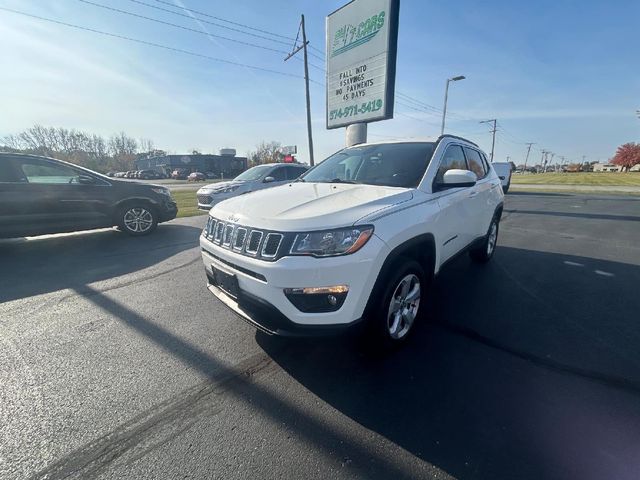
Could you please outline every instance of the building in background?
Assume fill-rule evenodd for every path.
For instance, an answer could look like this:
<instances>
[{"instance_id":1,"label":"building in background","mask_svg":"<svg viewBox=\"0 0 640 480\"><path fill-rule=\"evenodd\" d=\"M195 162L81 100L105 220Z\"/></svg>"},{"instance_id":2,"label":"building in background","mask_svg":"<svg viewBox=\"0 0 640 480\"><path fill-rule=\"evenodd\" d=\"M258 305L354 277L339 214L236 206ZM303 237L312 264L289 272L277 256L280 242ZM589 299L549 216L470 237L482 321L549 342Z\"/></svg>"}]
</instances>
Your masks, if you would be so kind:
<instances>
[{"instance_id":1,"label":"building in background","mask_svg":"<svg viewBox=\"0 0 640 480\"><path fill-rule=\"evenodd\" d=\"M136 170L152 169L160 171L169 175L174 169L184 169L189 173L193 172L212 173L217 177L224 178L232 178L238 175L247 169L248 161L246 157L237 157L235 149L221 149L219 155L209 154L198 154L200 153L177 155L163 155L147 158L139 158L135 160L135 166Z\"/></svg>"},{"instance_id":2,"label":"building in background","mask_svg":"<svg viewBox=\"0 0 640 480\"><path fill-rule=\"evenodd\" d=\"M622 167L612 164L599 163L597 163L593 165L593 171L596 172L620 172Z\"/></svg>"}]
</instances>

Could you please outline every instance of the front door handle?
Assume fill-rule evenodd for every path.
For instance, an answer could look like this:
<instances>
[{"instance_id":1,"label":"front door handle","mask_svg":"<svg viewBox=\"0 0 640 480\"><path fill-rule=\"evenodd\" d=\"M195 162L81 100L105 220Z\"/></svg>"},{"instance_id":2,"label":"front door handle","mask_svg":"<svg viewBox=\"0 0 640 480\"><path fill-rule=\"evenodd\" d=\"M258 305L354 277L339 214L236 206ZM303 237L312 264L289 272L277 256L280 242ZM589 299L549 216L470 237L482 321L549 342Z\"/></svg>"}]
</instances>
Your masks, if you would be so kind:
<instances>
[{"instance_id":1,"label":"front door handle","mask_svg":"<svg viewBox=\"0 0 640 480\"><path fill-rule=\"evenodd\" d=\"M468 198L472 198L478 195L479 192L478 191L475 191L471 192L468 196Z\"/></svg>"}]
</instances>

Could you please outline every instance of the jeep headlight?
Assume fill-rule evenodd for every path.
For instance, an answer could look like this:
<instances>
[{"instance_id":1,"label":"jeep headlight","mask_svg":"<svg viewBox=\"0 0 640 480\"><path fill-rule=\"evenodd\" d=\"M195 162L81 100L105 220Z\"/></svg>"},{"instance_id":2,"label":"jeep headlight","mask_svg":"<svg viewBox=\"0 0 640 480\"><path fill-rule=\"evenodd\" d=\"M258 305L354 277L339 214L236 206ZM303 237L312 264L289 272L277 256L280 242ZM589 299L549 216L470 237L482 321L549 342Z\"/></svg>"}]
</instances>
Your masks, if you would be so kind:
<instances>
[{"instance_id":1,"label":"jeep headlight","mask_svg":"<svg viewBox=\"0 0 640 480\"><path fill-rule=\"evenodd\" d=\"M316 257L325 257L343 255L354 253L365 245L372 235L374 230L373 226L359 226L333 230L303 233L297 234L290 251L290 255L308 255Z\"/></svg>"}]
</instances>

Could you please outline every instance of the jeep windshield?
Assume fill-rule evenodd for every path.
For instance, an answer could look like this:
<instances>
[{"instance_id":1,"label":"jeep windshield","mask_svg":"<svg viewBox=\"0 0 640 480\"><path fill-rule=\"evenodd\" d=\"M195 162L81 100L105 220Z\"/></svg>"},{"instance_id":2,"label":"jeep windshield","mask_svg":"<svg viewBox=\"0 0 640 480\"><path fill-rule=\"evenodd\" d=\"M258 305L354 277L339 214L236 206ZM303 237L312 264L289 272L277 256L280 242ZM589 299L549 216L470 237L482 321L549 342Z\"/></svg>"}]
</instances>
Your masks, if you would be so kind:
<instances>
[{"instance_id":1,"label":"jeep windshield","mask_svg":"<svg viewBox=\"0 0 640 480\"><path fill-rule=\"evenodd\" d=\"M411 188L417 187L423 176L434 152L435 144L428 142L416 142L412 143L402 143L367 145L350 147L342 150L329 157L300 178L306 182L333 183L352 183Z\"/></svg>"}]
</instances>

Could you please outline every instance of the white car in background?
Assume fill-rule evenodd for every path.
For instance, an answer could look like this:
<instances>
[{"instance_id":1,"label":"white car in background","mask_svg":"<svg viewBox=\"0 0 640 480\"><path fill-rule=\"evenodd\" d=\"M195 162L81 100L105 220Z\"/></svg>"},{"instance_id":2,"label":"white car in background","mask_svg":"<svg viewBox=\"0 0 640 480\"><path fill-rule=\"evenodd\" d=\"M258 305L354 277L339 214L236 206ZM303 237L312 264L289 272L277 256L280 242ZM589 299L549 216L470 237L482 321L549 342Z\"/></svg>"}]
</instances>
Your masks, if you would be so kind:
<instances>
[{"instance_id":1,"label":"white car in background","mask_svg":"<svg viewBox=\"0 0 640 480\"><path fill-rule=\"evenodd\" d=\"M508 191L510 186L512 171L512 167L511 163L507 162L493 162L492 165L498 176L501 181L503 192L506 194Z\"/></svg>"},{"instance_id":2,"label":"white car in background","mask_svg":"<svg viewBox=\"0 0 640 480\"><path fill-rule=\"evenodd\" d=\"M240 195L263 189L281 185L295 180L308 170L306 165L291 163L274 163L255 166L249 169L230 181L210 184L198 189L197 194L198 208L204 210L208 210L221 201Z\"/></svg>"}]
</instances>

